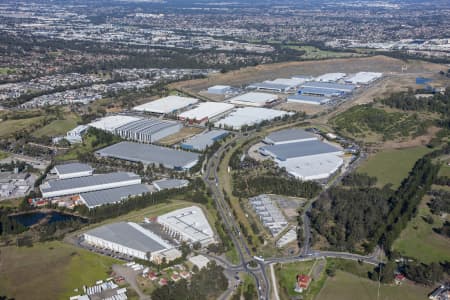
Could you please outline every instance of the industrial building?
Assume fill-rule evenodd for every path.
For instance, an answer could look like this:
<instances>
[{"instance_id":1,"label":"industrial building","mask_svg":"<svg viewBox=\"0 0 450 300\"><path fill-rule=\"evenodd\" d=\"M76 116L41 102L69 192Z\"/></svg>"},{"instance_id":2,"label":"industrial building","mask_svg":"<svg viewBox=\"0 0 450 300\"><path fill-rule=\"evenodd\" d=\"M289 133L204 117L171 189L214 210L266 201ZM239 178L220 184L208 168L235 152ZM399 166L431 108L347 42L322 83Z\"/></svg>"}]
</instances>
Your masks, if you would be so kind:
<instances>
[{"instance_id":1,"label":"industrial building","mask_svg":"<svg viewBox=\"0 0 450 300\"><path fill-rule=\"evenodd\" d=\"M184 241L191 244L196 243L200 243L204 247L212 243L215 243L214 233L203 211L198 206L192 206L173 211L169 213L162 215L157 218L157 222L170 232L171 232L173 236L177 236L180 241Z\"/></svg>"},{"instance_id":2,"label":"industrial building","mask_svg":"<svg viewBox=\"0 0 450 300\"><path fill-rule=\"evenodd\" d=\"M186 187L189 185L189 181L184 179L160 179L162 180L157 180L152 182L152 185L159 191L167 189L173 189Z\"/></svg>"},{"instance_id":3,"label":"industrial building","mask_svg":"<svg viewBox=\"0 0 450 300\"><path fill-rule=\"evenodd\" d=\"M287 98L287 102L290 103L310 104L313 105L323 105L328 103L332 100L330 98L317 96L312 96L301 94L297 94L293 95L289 95Z\"/></svg>"},{"instance_id":4,"label":"industrial building","mask_svg":"<svg viewBox=\"0 0 450 300\"><path fill-rule=\"evenodd\" d=\"M141 119L141 118L133 116L119 115L112 115L114 116L110 116L104 117L96 121L90 123L88 126L96 128L102 130L112 132L114 133L114 130L124 125Z\"/></svg>"},{"instance_id":5,"label":"industrial building","mask_svg":"<svg viewBox=\"0 0 450 300\"><path fill-rule=\"evenodd\" d=\"M60 179L76 178L77 177L91 176L93 173L93 168L89 165L82 163L70 163L66 164L57 165L52 169L52 173L55 173L58 177Z\"/></svg>"},{"instance_id":6,"label":"industrial building","mask_svg":"<svg viewBox=\"0 0 450 300\"><path fill-rule=\"evenodd\" d=\"M131 122L117 128L113 132L124 139L126 139L146 143L153 143L163 138L176 133L182 129L183 125L177 122L173 121L169 121L163 120L156 118L147 118Z\"/></svg>"},{"instance_id":7,"label":"industrial building","mask_svg":"<svg viewBox=\"0 0 450 300\"><path fill-rule=\"evenodd\" d=\"M204 132L194 136L188 139L184 142L180 144L180 147L187 150L192 150L203 151L214 144L214 143L219 141L225 138L229 133L228 131L224 130L209 130L211 131Z\"/></svg>"},{"instance_id":8,"label":"industrial building","mask_svg":"<svg viewBox=\"0 0 450 300\"><path fill-rule=\"evenodd\" d=\"M77 143L81 143L83 135L86 133L89 127L90 126L84 125L80 125L67 132L65 137L64 137L68 142L72 144Z\"/></svg>"},{"instance_id":9,"label":"industrial building","mask_svg":"<svg viewBox=\"0 0 450 300\"><path fill-rule=\"evenodd\" d=\"M367 85L378 79L382 77L383 75L382 73L374 72L359 72L345 79L345 83L358 84Z\"/></svg>"},{"instance_id":10,"label":"industrial building","mask_svg":"<svg viewBox=\"0 0 450 300\"><path fill-rule=\"evenodd\" d=\"M138 258L144 260L149 260L159 264L162 261L161 257L165 257L164 252L173 250L174 246L154 233L135 223L129 222L119 222L101 226L94 229L90 230L83 234L84 240L87 243L93 246L105 249L129 256ZM172 253L170 260L166 258L166 262L175 259ZM180 251L178 257L181 257Z\"/></svg>"},{"instance_id":11,"label":"industrial building","mask_svg":"<svg viewBox=\"0 0 450 300\"><path fill-rule=\"evenodd\" d=\"M211 94L224 95L228 93L232 92L232 90L231 86L225 85L214 85L216 86L212 86L207 89L207 92Z\"/></svg>"},{"instance_id":12,"label":"industrial building","mask_svg":"<svg viewBox=\"0 0 450 300\"><path fill-rule=\"evenodd\" d=\"M325 74L324 74L315 78L316 81L325 82L335 82L345 77L347 75L344 73L327 73Z\"/></svg>"},{"instance_id":13,"label":"industrial building","mask_svg":"<svg viewBox=\"0 0 450 300\"><path fill-rule=\"evenodd\" d=\"M234 107L234 105L227 103L208 102L204 102L199 104L196 108L184 112L179 115L179 119L185 121L189 121L197 123L201 123L209 121L220 117L226 114L231 111Z\"/></svg>"},{"instance_id":14,"label":"industrial building","mask_svg":"<svg viewBox=\"0 0 450 300\"><path fill-rule=\"evenodd\" d=\"M278 83L274 83L269 81L263 81L265 82L254 83L248 86L247 88L249 89L253 89L261 91L267 91L281 93L286 93L291 89L290 85Z\"/></svg>"},{"instance_id":15,"label":"industrial building","mask_svg":"<svg viewBox=\"0 0 450 300\"><path fill-rule=\"evenodd\" d=\"M96 154L102 157L108 157L126 160L136 162L141 162L146 165L152 164L153 165L161 165L166 168L178 170L187 170L194 166L198 162L199 156L198 154L174 149L147 144L143 144L130 142L120 142L97 151Z\"/></svg>"},{"instance_id":16,"label":"industrial building","mask_svg":"<svg viewBox=\"0 0 450 300\"><path fill-rule=\"evenodd\" d=\"M304 157L308 157L319 156L323 154L328 154L343 155L342 150L336 147L318 140L310 140L312 141L307 141L284 144L278 145L274 145L264 146L260 148L260 153L264 155L268 155L278 161L285 161L293 158Z\"/></svg>"},{"instance_id":17,"label":"industrial building","mask_svg":"<svg viewBox=\"0 0 450 300\"><path fill-rule=\"evenodd\" d=\"M325 154L316 156L297 157L293 158L282 161L277 161L279 168L285 168L288 173L292 176L300 180L306 181L313 180L321 180L329 178L338 171L343 164L343 159L339 156L335 154Z\"/></svg>"},{"instance_id":18,"label":"industrial building","mask_svg":"<svg viewBox=\"0 0 450 300\"><path fill-rule=\"evenodd\" d=\"M150 192L149 188L143 184L137 184L133 185L125 186L110 189L88 192L80 194L80 200L90 209L100 206L110 204L118 203L126 200L132 197L139 196Z\"/></svg>"},{"instance_id":19,"label":"industrial building","mask_svg":"<svg viewBox=\"0 0 450 300\"><path fill-rule=\"evenodd\" d=\"M280 145L284 144L301 142L317 140L317 136L302 129L296 128L290 128L292 129L287 129L274 132L269 134L264 140L265 143L271 145Z\"/></svg>"},{"instance_id":20,"label":"industrial building","mask_svg":"<svg viewBox=\"0 0 450 300\"><path fill-rule=\"evenodd\" d=\"M120 187L137 184L141 184L141 178L137 175L133 173L121 172L114 173L98 174L96 175L56 180L50 180L40 185L40 190L44 198L58 197L61 196L77 194L85 192L95 191Z\"/></svg>"},{"instance_id":21,"label":"industrial building","mask_svg":"<svg viewBox=\"0 0 450 300\"><path fill-rule=\"evenodd\" d=\"M260 153L265 156L270 156L280 168L284 168L289 175L301 180L323 180L328 178L337 172L344 163L342 157L343 151L337 147L321 141L314 135L308 132L298 129L288 129L272 133L266 137L263 141L270 145L259 148Z\"/></svg>"},{"instance_id":22,"label":"industrial building","mask_svg":"<svg viewBox=\"0 0 450 300\"><path fill-rule=\"evenodd\" d=\"M244 126L250 126L258 124L264 121L274 120L272 119L280 118L289 114L288 112L273 109L254 107L246 107L242 108L238 108L228 116L220 120L215 123L215 127L223 128L227 129L228 128L236 130L240 130Z\"/></svg>"},{"instance_id":23,"label":"industrial building","mask_svg":"<svg viewBox=\"0 0 450 300\"><path fill-rule=\"evenodd\" d=\"M272 236L276 236L285 229L289 225L285 217L275 203L268 195L263 194L252 198L249 198L249 202L255 212L259 217L263 225L271 232Z\"/></svg>"},{"instance_id":24,"label":"industrial building","mask_svg":"<svg viewBox=\"0 0 450 300\"><path fill-rule=\"evenodd\" d=\"M308 87L308 88L312 88L327 89L340 91L346 93L352 92L357 86L353 84L345 84L326 82L322 82L312 81L306 83L302 85L303 88Z\"/></svg>"},{"instance_id":25,"label":"industrial building","mask_svg":"<svg viewBox=\"0 0 450 300\"><path fill-rule=\"evenodd\" d=\"M168 96L163 98L161 98L135 107L132 109L136 111L147 112L157 114L170 114L175 113L192 105L196 104L199 100L195 98L188 97L174 96Z\"/></svg>"},{"instance_id":26,"label":"industrial building","mask_svg":"<svg viewBox=\"0 0 450 300\"><path fill-rule=\"evenodd\" d=\"M298 92L299 95L306 95L322 97L326 98L335 97L339 97L344 96L345 92L339 90L331 89L320 88L306 87L301 87Z\"/></svg>"},{"instance_id":27,"label":"industrial building","mask_svg":"<svg viewBox=\"0 0 450 300\"><path fill-rule=\"evenodd\" d=\"M295 228L296 227L293 227L280 238L276 243L277 248L282 248L287 245L295 241L297 241L297 232Z\"/></svg>"},{"instance_id":28,"label":"industrial building","mask_svg":"<svg viewBox=\"0 0 450 300\"><path fill-rule=\"evenodd\" d=\"M257 92L250 92L235 97L229 100L230 103L241 106L248 106L261 107L270 105L274 103L278 100L278 96L273 94Z\"/></svg>"}]
</instances>

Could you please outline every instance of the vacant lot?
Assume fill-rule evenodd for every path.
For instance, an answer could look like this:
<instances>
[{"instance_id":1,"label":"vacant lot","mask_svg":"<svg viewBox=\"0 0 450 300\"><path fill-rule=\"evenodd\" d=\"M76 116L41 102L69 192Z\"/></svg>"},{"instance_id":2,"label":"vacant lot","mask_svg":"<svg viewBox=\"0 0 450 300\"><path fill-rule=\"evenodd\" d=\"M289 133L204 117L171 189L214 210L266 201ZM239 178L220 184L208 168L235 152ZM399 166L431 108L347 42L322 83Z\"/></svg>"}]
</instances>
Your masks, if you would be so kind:
<instances>
[{"instance_id":1,"label":"vacant lot","mask_svg":"<svg viewBox=\"0 0 450 300\"><path fill-rule=\"evenodd\" d=\"M95 281L109 277L111 265L118 262L114 259L97 255L93 253L59 242L50 242L48 243L37 244L30 248L5 247L1 248L0 257L0 290L2 294L17 299L68 299L69 296L78 294L72 290L76 288L82 291L82 285L93 285Z\"/></svg>"},{"instance_id":2,"label":"vacant lot","mask_svg":"<svg viewBox=\"0 0 450 300\"><path fill-rule=\"evenodd\" d=\"M285 46L288 48L301 51L305 51L304 55L299 56L303 59L320 59L333 58L350 57L354 57L361 56L361 54L348 52L341 52L322 50L317 48L313 46L309 46L305 45L306 46Z\"/></svg>"},{"instance_id":3,"label":"vacant lot","mask_svg":"<svg viewBox=\"0 0 450 300\"><path fill-rule=\"evenodd\" d=\"M387 150L374 154L357 169L357 172L364 173L377 177L379 186L391 183L394 189L398 187L403 179L406 178L417 160L430 151L430 149L423 147L414 147L405 149Z\"/></svg>"},{"instance_id":4,"label":"vacant lot","mask_svg":"<svg viewBox=\"0 0 450 300\"><path fill-rule=\"evenodd\" d=\"M383 56L373 56L375 57L332 59L317 61L290 62L264 65L253 67L249 67L223 74L217 74L204 79L192 80L171 84L170 87L176 89L184 90L189 93L197 93L215 84L225 84L237 87L245 86L253 82L273 79L283 77L288 77L301 74L314 75L318 75L329 72L339 72L354 73L360 71L375 71L382 72L386 74L396 73L400 73L402 66L406 64L403 61ZM407 63L408 67L407 73L423 73L424 76L433 76L430 72L435 73L440 70L444 70L445 66L419 61L411 61Z\"/></svg>"},{"instance_id":5,"label":"vacant lot","mask_svg":"<svg viewBox=\"0 0 450 300\"><path fill-rule=\"evenodd\" d=\"M450 162L445 162L442 166L438 174L439 176L443 176L450 177L450 165L447 164Z\"/></svg>"},{"instance_id":6,"label":"vacant lot","mask_svg":"<svg viewBox=\"0 0 450 300\"><path fill-rule=\"evenodd\" d=\"M446 261L450 260L450 239L436 233L431 229L434 227L441 227L443 222L442 218L431 214L430 210L426 204L429 199L426 196L420 205L417 215L409 222L407 226L402 232L399 238L394 242L393 249L398 251L403 255L415 258L425 263ZM428 215L433 216L434 224L429 224L424 221L423 217ZM450 218L447 214L446 219L450 221Z\"/></svg>"},{"instance_id":7,"label":"vacant lot","mask_svg":"<svg viewBox=\"0 0 450 300\"><path fill-rule=\"evenodd\" d=\"M37 127L37 124L41 123L45 118L44 116L40 116L38 117L34 117L25 119L9 120L4 121L0 122L0 137L3 138L8 137L13 135L17 132L29 131L29 132L33 131L33 129Z\"/></svg>"},{"instance_id":8,"label":"vacant lot","mask_svg":"<svg viewBox=\"0 0 450 300\"><path fill-rule=\"evenodd\" d=\"M410 283L405 283L399 286L393 285L381 285L379 297L377 299L378 283L343 271L337 271L335 277L327 279L324 286L317 296L315 300L346 300L350 299L365 300L401 300L405 299L412 300L417 300L426 299L428 294L432 289L420 286L417 286Z\"/></svg>"},{"instance_id":9,"label":"vacant lot","mask_svg":"<svg viewBox=\"0 0 450 300\"><path fill-rule=\"evenodd\" d=\"M68 131L76 127L79 120L79 117L74 114L66 114L64 119L62 120L57 120L53 121L47 125L33 132L33 136L38 137L47 136L52 137L56 136L65 135L67 131Z\"/></svg>"}]
</instances>

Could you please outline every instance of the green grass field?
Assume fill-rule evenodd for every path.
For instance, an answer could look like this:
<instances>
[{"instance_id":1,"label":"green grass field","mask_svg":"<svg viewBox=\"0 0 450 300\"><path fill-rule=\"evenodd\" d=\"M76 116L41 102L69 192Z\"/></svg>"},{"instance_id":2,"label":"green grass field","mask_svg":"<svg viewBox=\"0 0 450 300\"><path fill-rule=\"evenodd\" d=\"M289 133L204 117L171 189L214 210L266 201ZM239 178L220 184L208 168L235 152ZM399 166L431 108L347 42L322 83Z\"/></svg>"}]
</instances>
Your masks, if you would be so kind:
<instances>
[{"instance_id":1,"label":"green grass field","mask_svg":"<svg viewBox=\"0 0 450 300\"><path fill-rule=\"evenodd\" d=\"M439 171L438 176L443 176L450 177L450 166L446 163L444 163L441 167Z\"/></svg>"},{"instance_id":2,"label":"green grass field","mask_svg":"<svg viewBox=\"0 0 450 300\"><path fill-rule=\"evenodd\" d=\"M377 177L379 187L389 183L393 184L393 188L397 188L405 177L406 178L417 160L430 151L430 149L423 147L415 147L411 148L398 150L388 150L380 152L370 157L367 161L363 162L357 170L357 172L363 173L367 173L368 175Z\"/></svg>"},{"instance_id":3,"label":"green grass field","mask_svg":"<svg viewBox=\"0 0 450 300\"><path fill-rule=\"evenodd\" d=\"M5 75L9 73L7 72L11 72L14 73L15 71L16 70L11 68L5 67L0 67L0 75Z\"/></svg>"},{"instance_id":4,"label":"green grass field","mask_svg":"<svg viewBox=\"0 0 450 300\"><path fill-rule=\"evenodd\" d=\"M360 54L353 53L347 52L338 52L332 51L322 50L313 46L303 45L305 46L287 46L287 49L288 48L301 51L306 51L304 52L306 53L301 56L302 59L317 59L336 58L349 57L360 56Z\"/></svg>"},{"instance_id":5,"label":"green grass field","mask_svg":"<svg viewBox=\"0 0 450 300\"><path fill-rule=\"evenodd\" d=\"M25 130L29 130L35 127L37 123L43 121L45 117L44 116L40 116L38 117L34 117L26 119L8 120L0 122L0 136L1 138L8 137L12 135L17 132Z\"/></svg>"},{"instance_id":6,"label":"green grass field","mask_svg":"<svg viewBox=\"0 0 450 300\"><path fill-rule=\"evenodd\" d=\"M276 265L275 268L276 277L280 287L280 294L284 295L283 299L288 296L298 296L299 294L294 291L295 286L296 282L296 274L302 274L309 275L310 271L313 266L315 261L311 261L300 262L278 265Z\"/></svg>"},{"instance_id":7,"label":"green grass field","mask_svg":"<svg viewBox=\"0 0 450 300\"><path fill-rule=\"evenodd\" d=\"M393 243L393 249L398 251L403 255L415 258L425 263L438 262L446 260L450 260L450 239L433 232L432 228L442 226L443 221L440 217L433 215L434 220L434 224L428 224L423 220L422 216L431 215L431 212L426 204L428 200L424 199L420 205L417 215L409 222L407 226L402 232L399 238ZM450 220L449 215L446 220Z\"/></svg>"},{"instance_id":8,"label":"green grass field","mask_svg":"<svg viewBox=\"0 0 450 300\"><path fill-rule=\"evenodd\" d=\"M7 158L9 155L8 153L1 151L0 152L0 160L3 159Z\"/></svg>"},{"instance_id":9,"label":"green grass field","mask_svg":"<svg viewBox=\"0 0 450 300\"><path fill-rule=\"evenodd\" d=\"M68 131L76 127L79 120L79 117L74 114L66 114L65 119L61 120L57 120L53 121L49 124L33 132L33 136L37 137L48 136L52 137L55 136L63 135Z\"/></svg>"},{"instance_id":10,"label":"green grass field","mask_svg":"<svg viewBox=\"0 0 450 300\"><path fill-rule=\"evenodd\" d=\"M78 294L73 290L77 288L82 291L82 285L92 285L98 280L103 280L109 277L111 264L119 262L109 257L101 256L65 243L55 241L53 242L37 244L29 248L18 248L14 246L1 248L0 257L0 288L1 294L17 299L41 299L45 300L50 299L68 299L70 296Z\"/></svg>"},{"instance_id":11,"label":"green grass field","mask_svg":"<svg viewBox=\"0 0 450 300\"><path fill-rule=\"evenodd\" d=\"M402 300L406 299L411 300L421 300L426 299L429 292L433 289L408 283L404 283L400 286L392 285L381 285L380 290L380 297L377 299L378 283L343 271L337 271L335 276L326 280L324 286L315 299L316 300L347 300L351 299L360 300Z\"/></svg>"}]
</instances>

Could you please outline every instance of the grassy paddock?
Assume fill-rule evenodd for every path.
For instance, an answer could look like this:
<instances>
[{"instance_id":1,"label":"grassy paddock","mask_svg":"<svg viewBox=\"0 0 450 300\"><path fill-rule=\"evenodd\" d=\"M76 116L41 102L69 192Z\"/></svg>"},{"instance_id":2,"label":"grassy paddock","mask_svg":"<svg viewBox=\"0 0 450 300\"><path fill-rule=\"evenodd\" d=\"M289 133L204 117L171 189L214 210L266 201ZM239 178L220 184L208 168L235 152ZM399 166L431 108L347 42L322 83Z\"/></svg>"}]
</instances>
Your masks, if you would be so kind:
<instances>
[{"instance_id":1,"label":"grassy paddock","mask_svg":"<svg viewBox=\"0 0 450 300\"><path fill-rule=\"evenodd\" d=\"M36 124L41 122L46 118L43 116L39 116L37 117L33 117L26 119L8 120L0 122L0 137L5 138L3 137L8 137L19 131L30 130L30 128L35 128Z\"/></svg>"},{"instance_id":2,"label":"grassy paddock","mask_svg":"<svg viewBox=\"0 0 450 300\"><path fill-rule=\"evenodd\" d=\"M8 296L17 299L34 299L38 300L55 299L68 299L69 296L77 294L73 290L76 288L81 289L83 285L90 285L94 284L96 280L104 279L109 276L111 265L118 262L110 257L104 257L59 241L35 244L32 248L18 248L14 246L1 248L0 257L0 291Z\"/></svg>"},{"instance_id":3,"label":"grassy paddock","mask_svg":"<svg viewBox=\"0 0 450 300\"><path fill-rule=\"evenodd\" d=\"M403 255L415 258L425 263L438 262L446 260L450 260L450 239L444 237L434 232L431 228L442 226L443 220L439 217L431 214L431 213L427 205L428 198L426 196L419 206L417 215L409 222L407 226L402 232L397 240L393 243L393 249L398 251ZM429 224L424 221L422 217L428 215L433 215L434 224ZM450 220L450 216L446 216L447 220Z\"/></svg>"},{"instance_id":4,"label":"grassy paddock","mask_svg":"<svg viewBox=\"0 0 450 300\"><path fill-rule=\"evenodd\" d=\"M68 131L76 127L79 120L79 117L74 114L67 114L63 120L57 120L53 121L47 125L33 132L33 136L37 137L48 136L52 137L54 136L63 135Z\"/></svg>"},{"instance_id":5,"label":"grassy paddock","mask_svg":"<svg viewBox=\"0 0 450 300\"><path fill-rule=\"evenodd\" d=\"M349 273L338 270L333 278L328 278L325 283L324 286L315 299L318 300L346 300L350 299L367 300L373 300L377 299L378 285L378 283ZM407 282L399 286L393 285L381 285L380 290L380 296L378 299L389 300L398 300L403 299L414 300L427 299L427 296L431 289L426 287L415 285Z\"/></svg>"},{"instance_id":6,"label":"grassy paddock","mask_svg":"<svg viewBox=\"0 0 450 300\"><path fill-rule=\"evenodd\" d=\"M377 177L379 187L389 183L393 184L393 188L397 188L399 186L403 179L407 177L409 172L411 171L416 161L430 151L430 149L423 147L416 147L412 148L395 150L388 150L380 152L372 156L357 169L357 172L363 173L367 173L368 175Z\"/></svg>"}]
</instances>

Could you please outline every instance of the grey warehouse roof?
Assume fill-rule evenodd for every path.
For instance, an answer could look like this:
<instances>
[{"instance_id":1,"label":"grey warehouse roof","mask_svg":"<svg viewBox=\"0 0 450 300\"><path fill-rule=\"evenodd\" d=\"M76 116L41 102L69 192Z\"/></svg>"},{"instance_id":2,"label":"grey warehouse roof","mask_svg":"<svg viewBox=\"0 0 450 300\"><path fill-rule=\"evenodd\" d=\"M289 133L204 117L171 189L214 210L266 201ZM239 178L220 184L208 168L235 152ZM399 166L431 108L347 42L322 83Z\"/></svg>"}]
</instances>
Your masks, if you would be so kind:
<instances>
[{"instance_id":1,"label":"grey warehouse roof","mask_svg":"<svg viewBox=\"0 0 450 300\"><path fill-rule=\"evenodd\" d=\"M120 222L118 223L114 223L102 226L86 232L86 234L121 245L126 247L144 252L154 252L166 249L166 247L162 245L145 234L141 232L132 226L128 223L124 222Z\"/></svg>"},{"instance_id":2,"label":"grey warehouse roof","mask_svg":"<svg viewBox=\"0 0 450 300\"><path fill-rule=\"evenodd\" d=\"M195 136L187 140L183 143L181 145L182 148L190 148L199 150L203 150L210 146L214 144L214 142L220 139L229 134L229 132L225 130L212 130L205 133L202 133Z\"/></svg>"},{"instance_id":3,"label":"grey warehouse roof","mask_svg":"<svg viewBox=\"0 0 450 300\"><path fill-rule=\"evenodd\" d=\"M145 194L150 192L148 187L143 184L137 184L133 185L115 188L97 191L82 193L80 195L88 207L91 208L98 206L107 204L111 204L119 202L133 196Z\"/></svg>"},{"instance_id":4,"label":"grey warehouse roof","mask_svg":"<svg viewBox=\"0 0 450 300\"><path fill-rule=\"evenodd\" d=\"M276 142L280 142L292 140L296 140L307 139L316 138L316 136L308 132L301 129L294 128L290 129L289 129L277 131L270 134L266 137L271 141Z\"/></svg>"},{"instance_id":5,"label":"grey warehouse roof","mask_svg":"<svg viewBox=\"0 0 450 300\"><path fill-rule=\"evenodd\" d=\"M159 190L169 189L178 188L185 186L189 184L189 181L181 179L162 179L153 182L153 185Z\"/></svg>"},{"instance_id":6,"label":"grey warehouse roof","mask_svg":"<svg viewBox=\"0 0 450 300\"><path fill-rule=\"evenodd\" d=\"M121 172L114 173L101 174L90 176L73 178L57 180L51 180L40 186L42 193L46 193L55 191L59 191L68 189L72 189L89 186L93 186L119 182L131 180L140 178L139 176L133 173Z\"/></svg>"},{"instance_id":7,"label":"grey warehouse roof","mask_svg":"<svg viewBox=\"0 0 450 300\"><path fill-rule=\"evenodd\" d=\"M290 88L290 86L289 85L273 83L265 82L258 82L260 83L256 83L249 85L249 88L266 89L272 90L272 89L276 90L280 90L282 91Z\"/></svg>"},{"instance_id":8,"label":"grey warehouse roof","mask_svg":"<svg viewBox=\"0 0 450 300\"><path fill-rule=\"evenodd\" d=\"M350 84L343 84L326 82L322 82L312 81L313 82L308 82L303 84L302 86L305 87L309 87L326 89L330 89L344 91L350 91L356 88L356 85Z\"/></svg>"},{"instance_id":9,"label":"grey warehouse roof","mask_svg":"<svg viewBox=\"0 0 450 300\"><path fill-rule=\"evenodd\" d=\"M82 172L93 171L92 167L86 164L80 163L71 163L67 164L57 165L54 167L58 174L68 174Z\"/></svg>"},{"instance_id":10,"label":"grey warehouse roof","mask_svg":"<svg viewBox=\"0 0 450 300\"><path fill-rule=\"evenodd\" d=\"M302 157L328 153L335 153L341 151L340 149L336 147L331 145L317 140L308 141L293 143L276 145L264 146L260 150L271 153L275 156L280 160L284 160L297 157Z\"/></svg>"},{"instance_id":11,"label":"grey warehouse roof","mask_svg":"<svg viewBox=\"0 0 450 300\"><path fill-rule=\"evenodd\" d=\"M143 119L132 122L124 125L118 128L116 128L116 132L125 131L129 131L138 132L144 134L153 134L165 128L174 126L179 123L172 121L167 121L154 118L150 119Z\"/></svg>"},{"instance_id":12,"label":"grey warehouse roof","mask_svg":"<svg viewBox=\"0 0 450 300\"><path fill-rule=\"evenodd\" d=\"M101 156L112 157L131 161L140 162L147 164L162 164L168 168L183 168L192 164L198 161L199 155L197 154L184 151L181 151L149 144L142 144L130 142L121 142L102 149L96 152Z\"/></svg>"}]
</instances>

